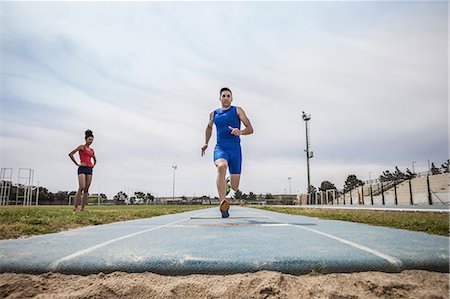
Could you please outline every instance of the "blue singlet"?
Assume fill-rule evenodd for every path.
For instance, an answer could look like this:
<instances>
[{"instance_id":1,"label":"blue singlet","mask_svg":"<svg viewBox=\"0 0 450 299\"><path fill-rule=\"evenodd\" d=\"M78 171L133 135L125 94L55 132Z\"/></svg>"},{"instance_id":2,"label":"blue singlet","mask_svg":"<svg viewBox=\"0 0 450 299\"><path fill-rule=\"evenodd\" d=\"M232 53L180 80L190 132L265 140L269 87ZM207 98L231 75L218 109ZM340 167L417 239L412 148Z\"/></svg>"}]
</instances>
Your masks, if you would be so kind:
<instances>
[{"instance_id":1,"label":"blue singlet","mask_svg":"<svg viewBox=\"0 0 450 299\"><path fill-rule=\"evenodd\" d=\"M232 135L229 126L240 129L241 122L237 113L237 108L231 105L229 109L225 110L219 108L214 111L213 121L216 126L217 138L217 144L214 150L214 161L221 158L225 159L228 163L230 174L241 174L242 154L240 143L240 137Z\"/></svg>"}]
</instances>

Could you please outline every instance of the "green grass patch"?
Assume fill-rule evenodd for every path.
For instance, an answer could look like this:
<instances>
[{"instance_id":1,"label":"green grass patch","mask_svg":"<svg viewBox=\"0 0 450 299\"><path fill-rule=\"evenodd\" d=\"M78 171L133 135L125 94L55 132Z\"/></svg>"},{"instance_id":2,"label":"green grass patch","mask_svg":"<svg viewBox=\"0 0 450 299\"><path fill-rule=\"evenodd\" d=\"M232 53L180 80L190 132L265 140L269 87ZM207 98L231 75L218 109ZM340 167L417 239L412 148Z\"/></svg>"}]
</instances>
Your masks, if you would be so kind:
<instances>
[{"instance_id":1,"label":"green grass patch","mask_svg":"<svg viewBox=\"0 0 450 299\"><path fill-rule=\"evenodd\" d=\"M164 215L178 213L210 207L209 206L195 205L145 205L143 206L132 205L128 206L89 206L85 212L73 212L73 207L69 206L4 206L0 207L0 239L8 239L41 234L53 233L84 226L105 224L119 221L123 221Z\"/></svg>"},{"instance_id":2,"label":"green grass patch","mask_svg":"<svg viewBox=\"0 0 450 299\"><path fill-rule=\"evenodd\" d=\"M315 217L322 219L333 220L338 220L362 223L378 226L383 226L408 230L425 232L431 234L449 236L450 232L449 213L429 212L408 212L386 211L354 210L317 209L309 208L301 208L277 207L273 206L267 207L263 206L258 208L270 211L288 214Z\"/></svg>"}]
</instances>

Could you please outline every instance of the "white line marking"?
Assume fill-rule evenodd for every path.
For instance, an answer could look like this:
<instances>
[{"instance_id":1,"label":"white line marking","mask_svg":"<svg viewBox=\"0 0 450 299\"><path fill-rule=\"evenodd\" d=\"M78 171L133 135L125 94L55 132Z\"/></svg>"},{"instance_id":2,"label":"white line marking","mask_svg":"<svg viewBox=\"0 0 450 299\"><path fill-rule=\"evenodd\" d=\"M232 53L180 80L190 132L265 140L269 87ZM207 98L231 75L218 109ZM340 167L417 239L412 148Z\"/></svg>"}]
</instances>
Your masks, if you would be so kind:
<instances>
[{"instance_id":1,"label":"white line marking","mask_svg":"<svg viewBox=\"0 0 450 299\"><path fill-rule=\"evenodd\" d=\"M202 224L188 224L182 225L184 224L178 225L173 225L169 227L172 228L184 228L203 227L201 228L208 227L256 227L260 226L273 227L287 226L291 226L291 224L286 223L266 224L255 224L235 223L206 223Z\"/></svg>"},{"instance_id":2,"label":"white line marking","mask_svg":"<svg viewBox=\"0 0 450 299\"><path fill-rule=\"evenodd\" d=\"M339 237L326 233L312 229L300 226L294 225L290 225L292 226L301 229L313 232L327 237L338 241L351 246L358 249L365 251L386 260L387 261L400 270L402 269L402 262L398 259L389 255L382 253L378 251L359 244ZM267 217L269 218L279 222L286 223L288 223L287 222L268 216ZM262 215L258 213L254 212L253 213L260 215Z\"/></svg>"},{"instance_id":3,"label":"white line marking","mask_svg":"<svg viewBox=\"0 0 450 299\"><path fill-rule=\"evenodd\" d=\"M268 217L261 217L241 216L231 216L227 218L217 217L212 216L210 217L192 217L189 219L218 219L222 220L239 219L264 219Z\"/></svg>"},{"instance_id":4,"label":"white line marking","mask_svg":"<svg viewBox=\"0 0 450 299\"><path fill-rule=\"evenodd\" d=\"M96 250L106 246L112 243L135 236L141 234L156 230L162 228L182 222L191 219L190 216L189 218L185 218L177 221L154 227L127 235L114 239L107 241L91 247L85 249L72 254L61 258L52 263L49 267L49 271L56 271L58 267L61 263L75 258L84 255L88 254ZM201 213L195 216L204 215L206 213Z\"/></svg>"}]
</instances>

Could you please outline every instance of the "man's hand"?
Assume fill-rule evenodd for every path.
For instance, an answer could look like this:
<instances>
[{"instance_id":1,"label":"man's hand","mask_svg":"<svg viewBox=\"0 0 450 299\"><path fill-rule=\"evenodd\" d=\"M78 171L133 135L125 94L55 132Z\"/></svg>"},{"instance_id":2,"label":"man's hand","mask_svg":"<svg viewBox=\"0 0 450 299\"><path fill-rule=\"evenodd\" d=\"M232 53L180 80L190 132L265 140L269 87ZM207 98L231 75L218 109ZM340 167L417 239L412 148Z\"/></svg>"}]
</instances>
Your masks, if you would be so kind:
<instances>
[{"instance_id":1,"label":"man's hand","mask_svg":"<svg viewBox=\"0 0 450 299\"><path fill-rule=\"evenodd\" d=\"M201 155L202 156L206 155L205 154L205 152L208 146L207 142L206 145L205 143L201 149L202 150Z\"/></svg>"},{"instance_id":2,"label":"man's hand","mask_svg":"<svg viewBox=\"0 0 450 299\"><path fill-rule=\"evenodd\" d=\"M243 134L241 132L238 128L234 128L230 126L228 127L231 131L231 134L235 136L239 136Z\"/></svg>"}]
</instances>

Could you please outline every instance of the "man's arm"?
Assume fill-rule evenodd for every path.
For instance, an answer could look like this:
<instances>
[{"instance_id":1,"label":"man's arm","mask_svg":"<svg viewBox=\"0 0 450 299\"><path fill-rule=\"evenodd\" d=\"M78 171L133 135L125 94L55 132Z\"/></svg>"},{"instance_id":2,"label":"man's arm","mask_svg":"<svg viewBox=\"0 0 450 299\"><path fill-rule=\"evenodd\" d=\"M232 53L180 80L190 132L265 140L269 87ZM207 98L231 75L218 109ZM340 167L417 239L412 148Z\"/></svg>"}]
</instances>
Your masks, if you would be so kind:
<instances>
[{"instance_id":1,"label":"man's arm","mask_svg":"<svg viewBox=\"0 0 450 299\"><path fill-rule=\"evenodd\" d=\"M207 127L205 133L205 143L202 148L202 152L201 155L202 157L204 155L206 150L208 146L209 141L212 135L213 121L213 112L211 112L210 115Z\"/></svg>"},{"instance_id":2,"label":"man's arm","mask_svg":"<svg viewBox=\"0 0 450 299\"><path fill-rule=\"evenodd\" d=\"M245 112L241 107L237 107L237 113L239 117L243 124L244 124L245 128L244 130L240 130L236 128L229 128L232 129L231 135L232 134L236 136L253 134L254 131L250 121L247 116Z\"/></svg>"}]
</instances>

